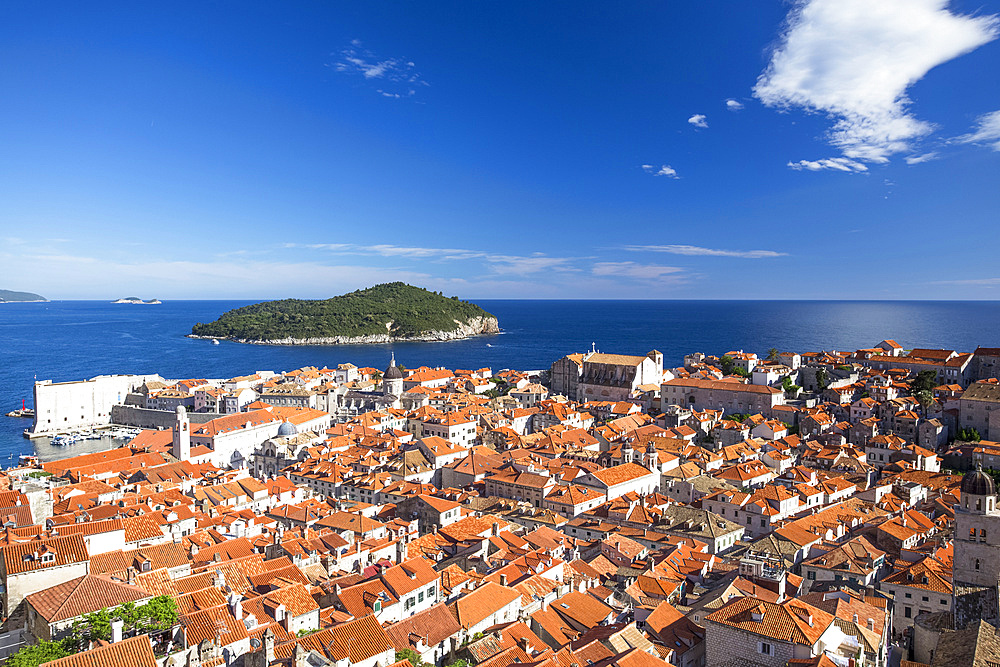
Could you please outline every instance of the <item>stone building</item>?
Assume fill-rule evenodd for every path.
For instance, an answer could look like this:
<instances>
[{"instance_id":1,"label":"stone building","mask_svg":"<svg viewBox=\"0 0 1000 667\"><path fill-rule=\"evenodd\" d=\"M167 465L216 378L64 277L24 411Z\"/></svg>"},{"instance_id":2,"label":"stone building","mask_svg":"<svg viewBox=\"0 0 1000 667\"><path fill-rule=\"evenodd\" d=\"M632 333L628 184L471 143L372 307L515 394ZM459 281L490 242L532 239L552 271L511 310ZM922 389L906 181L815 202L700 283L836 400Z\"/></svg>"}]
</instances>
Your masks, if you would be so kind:
<instances>
[{"instance_id":1,"label":"stone building","mask_svg":"<svg viewBox=\"0 0 1000 667\"><path fill-rule=\"evenodd\" d=\"M975 428L984 440L994 440L1000 437L1000 385L989 383L977 382L968 387L958 400L959 408L958 429Z\"/></svg>"}]
</instances>

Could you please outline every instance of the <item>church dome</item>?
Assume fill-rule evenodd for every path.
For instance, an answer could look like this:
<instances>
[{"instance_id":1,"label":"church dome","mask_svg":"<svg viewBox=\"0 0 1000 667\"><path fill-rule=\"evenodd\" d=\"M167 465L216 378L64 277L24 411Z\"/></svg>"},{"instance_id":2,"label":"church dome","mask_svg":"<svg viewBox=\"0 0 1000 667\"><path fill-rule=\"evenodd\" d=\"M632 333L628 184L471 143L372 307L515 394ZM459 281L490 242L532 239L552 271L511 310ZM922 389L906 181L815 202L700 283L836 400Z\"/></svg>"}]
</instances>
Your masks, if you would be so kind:
<instances>
[{"instance_id":1,"label":"church dome","mask_svg":"<svg viewBox=\"0 0 1000 667\"><path fill-rule=\"evenodd\" d=\"M390 366L385 371L383 375L383 380L399 380L403 379L402 371L395 364L394 353L391 358Z\"/></svg>"},{"instance_id":2,"label":"church dome","mask_svg":"<svg viewBox=\"0 0 1000 667\"><path fill-rule=\"evenodd\" d=\"M977 463L977 467L975 471L968 473L963 477L961 485L961 495L971 495L990 496L996 494L996 487L993 478L982 470L981 465Z\"/></svg>"},{"instance_id":3,"label":"church dome","mask_svg":"<svg viewBox=\"0 0 1000 667\"><path fill-rule=\"evenodd\" d=\"M277 437L292 436L297 435L298 432L296 426L286 421L279 426Z\"/></svg>"}]
</instances>

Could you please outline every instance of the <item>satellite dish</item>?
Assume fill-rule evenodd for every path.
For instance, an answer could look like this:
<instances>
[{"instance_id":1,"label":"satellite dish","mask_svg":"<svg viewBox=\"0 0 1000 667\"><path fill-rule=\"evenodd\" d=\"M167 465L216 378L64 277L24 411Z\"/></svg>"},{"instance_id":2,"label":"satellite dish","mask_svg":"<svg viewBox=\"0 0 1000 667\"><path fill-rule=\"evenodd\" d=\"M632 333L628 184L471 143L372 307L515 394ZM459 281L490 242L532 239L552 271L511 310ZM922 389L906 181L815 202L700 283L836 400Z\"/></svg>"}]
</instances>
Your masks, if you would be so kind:
<instances>
[{"instance_id":1,"label":"satellite dish","mask_svg":"<svg viewBox=\"0 0 1000 667\"><path fill-rule=\"evenodd\" d=\"M259 649L261 646L261 641L257 638L253 637L250 641L250 645L252 649Z\"/></svg>"}]
</instances>

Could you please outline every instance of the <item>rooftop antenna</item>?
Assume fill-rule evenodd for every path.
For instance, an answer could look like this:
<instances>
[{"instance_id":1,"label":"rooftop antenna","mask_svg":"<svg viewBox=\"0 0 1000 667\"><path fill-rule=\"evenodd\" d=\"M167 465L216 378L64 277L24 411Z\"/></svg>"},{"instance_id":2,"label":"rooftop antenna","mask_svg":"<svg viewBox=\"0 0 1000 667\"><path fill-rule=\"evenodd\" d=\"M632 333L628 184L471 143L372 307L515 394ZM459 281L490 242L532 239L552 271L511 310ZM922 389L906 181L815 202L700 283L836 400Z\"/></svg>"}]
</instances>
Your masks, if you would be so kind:
<instances>
[{"instance_id":1,"label":"rooftop antenna","mask_svg":"<svg viewBox=\"0 0 1000 667\"><path fill-rule=\"evenodd\" d=\"M596 353L596 343L594 342L592 342L592 348L591 352L594 353Z\"/></svg>"}]
</instances>

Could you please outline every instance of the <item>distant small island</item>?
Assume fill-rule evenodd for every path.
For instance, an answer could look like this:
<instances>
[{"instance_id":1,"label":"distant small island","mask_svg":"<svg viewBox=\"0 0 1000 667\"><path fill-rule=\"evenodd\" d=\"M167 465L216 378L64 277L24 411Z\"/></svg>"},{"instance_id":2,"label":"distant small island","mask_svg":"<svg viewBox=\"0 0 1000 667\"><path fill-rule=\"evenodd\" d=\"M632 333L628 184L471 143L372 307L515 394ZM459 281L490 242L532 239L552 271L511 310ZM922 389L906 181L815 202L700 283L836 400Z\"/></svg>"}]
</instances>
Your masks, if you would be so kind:
<instances>
[{"instance_id":1,"label":"distant small island","mask_svg":"<svg viewBox=\"0 0 1000 667\"><path fill-rule=\"evenodd\" d=\"M138 297L130 296L131 297L126 297L110 302L114 304L130 304L153 305L161 304L162 302L157 299L143 300Z\"/></svg>"},{"instance_id":2,"label":"distant small island","mask_svg":"<svg viewBox=\"0 0 1000 667\"><path fill-rule=\"evenodd\" d=\"M25 302L47 302L48 299L40 295L34 293L6 290L0 289L0 303Z\"/></svg>"},{"instance_id":3,"label":"distant small island","mask_svg":"<svg viewBox=\"0 0 1000 667\"><path fill-rule=\"evenodd\" d=\"M288 299L255 304L228 311L212 323L197 323L192 328L191 338L224 339L242 343L284 345L378 344L399 340L420 341L456 340L478 335L500 333L496 317L474 304L399 282L379 285L326 300L308 300Z\"/></svg>"}]
</instances>

